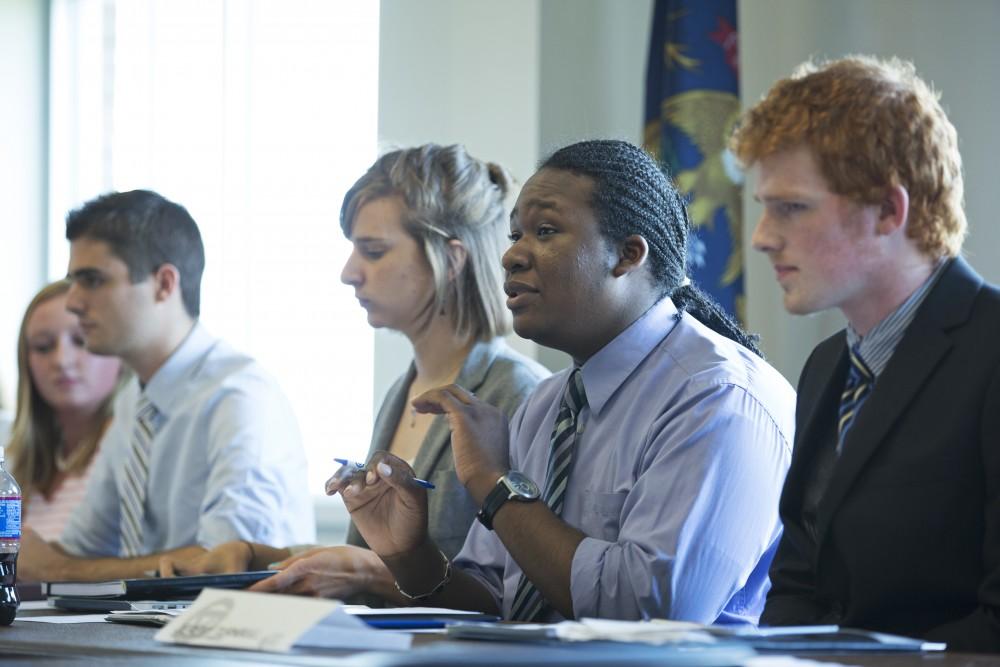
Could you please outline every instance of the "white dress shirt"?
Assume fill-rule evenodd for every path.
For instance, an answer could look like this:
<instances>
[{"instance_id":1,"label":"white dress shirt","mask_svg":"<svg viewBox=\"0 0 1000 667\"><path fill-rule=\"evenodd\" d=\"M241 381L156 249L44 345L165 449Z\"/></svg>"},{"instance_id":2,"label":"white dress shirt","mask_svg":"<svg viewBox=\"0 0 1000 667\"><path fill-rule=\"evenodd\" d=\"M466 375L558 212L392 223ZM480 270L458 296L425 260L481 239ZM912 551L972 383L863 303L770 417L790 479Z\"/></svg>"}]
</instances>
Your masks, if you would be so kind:
<instances>
[{"instance_id":1,"label":"white dress shirt","mask_svg":"<svg viewBox=\"0 0 1000 667\"><path fill-rule=\"evenodd\" d=\"M198 324L143 389L164 420L152 441L145 513L142 521L143 553L152 553L197 544L209 549L229 540L242 539L278 546L315 541L315 522L306 480L306 459L297 423L288 401L275 382L252 358L237 352ZM130 455L130 439L141 389L134 379L116 399L113 421L102 442L85 500L73 515L60 540L69 553L84 556L116 556L120 554L120 491L125 483L124 464Z\"/></svg>"}]
</instances>

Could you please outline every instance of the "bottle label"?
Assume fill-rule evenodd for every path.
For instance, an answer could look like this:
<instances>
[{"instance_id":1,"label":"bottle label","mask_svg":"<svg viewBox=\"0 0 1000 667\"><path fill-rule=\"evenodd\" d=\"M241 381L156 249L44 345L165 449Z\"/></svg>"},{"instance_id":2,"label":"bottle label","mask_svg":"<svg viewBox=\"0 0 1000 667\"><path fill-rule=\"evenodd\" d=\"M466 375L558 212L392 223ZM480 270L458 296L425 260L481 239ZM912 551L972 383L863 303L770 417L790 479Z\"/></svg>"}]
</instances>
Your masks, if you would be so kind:
<instances>
[{"instance_id":1,"label":"bottle label","mask_svg":"<svg viewBox=\"0 0 1000 667\"><path fill-rule=\"evenodd\" d=\"M21 535L21 498L17 497L0 497L0 539L19 539Z\"/></svg>"}]
</instances>

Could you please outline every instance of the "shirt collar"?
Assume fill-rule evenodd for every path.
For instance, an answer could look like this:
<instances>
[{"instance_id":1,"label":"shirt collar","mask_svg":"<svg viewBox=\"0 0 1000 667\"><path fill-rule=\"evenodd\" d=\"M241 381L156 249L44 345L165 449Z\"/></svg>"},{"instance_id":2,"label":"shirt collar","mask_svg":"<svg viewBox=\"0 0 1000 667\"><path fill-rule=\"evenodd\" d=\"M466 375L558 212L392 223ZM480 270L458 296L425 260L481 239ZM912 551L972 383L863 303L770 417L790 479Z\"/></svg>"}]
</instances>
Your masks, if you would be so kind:
<instances>
[{"instance_id":1,"label":"shirt collar","mask_svg":"<svg viewBox=\"0 0 1000 667\"><path fill-rule=\"evenodd\" d=\"M173 407L191 388L187 385L195 371L196 362L218 342L200 323L196 322L188 334L167 360L154 374L142 391L161 415L169 416Z\"/></svg>"},{"instance_id":2,"label":"shirt collar","mask_svg":"<svg viewBox=\"0 0 1000 667\"><path fill-rule=\"evenodd\" d=\"M937 264L927 279L899 306L863 337L849 323L847 329L847 341L849 346L856 349L857 353L872 372L876 378L881 374L924 300L949 262L942 258Z\"/></svg>"},{"instance_id":3,"label":"shirt collar","mask_svg":"<svg viewBox=\"0 0 1000 667\"><path fill-rule=\"evenodd\" d=\"M592 413L598 414L609 399L639 365L672 330L679 319L679 311L668 296L657 303L610 342L585 362L581 368L588 406Z\"/></svg>"}]
</instances>

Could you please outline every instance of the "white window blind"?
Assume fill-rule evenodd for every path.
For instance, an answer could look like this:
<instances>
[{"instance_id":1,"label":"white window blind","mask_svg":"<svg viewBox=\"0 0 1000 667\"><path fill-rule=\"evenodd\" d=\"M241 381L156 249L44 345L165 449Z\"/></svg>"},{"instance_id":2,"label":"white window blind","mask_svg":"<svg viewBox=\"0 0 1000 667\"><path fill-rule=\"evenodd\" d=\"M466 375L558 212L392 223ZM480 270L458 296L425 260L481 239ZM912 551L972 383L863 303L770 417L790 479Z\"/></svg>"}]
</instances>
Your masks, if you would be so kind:
<instances>
[{"instance_id":1,"label":"white window blind","mask_svg":"<svg viewBox=\"0 0 1000 667\"><path fill-rule=\"evenodd\" d=\"M371 432L373 336L349 288L338 281L349 248L340 231L337 217L344 192L377 156L378 3L292 0L56 0L52 3L50 125L50 275L64 276L69 249L64 237L64 215L70 209L104 191L150 188L187 207L201 228L208 262L202 288L202 320L209 330L259 359L278 379L294 405L309 452L311 486L318 496L337 456L364 458Z\"/></svg>"}]
</instances>

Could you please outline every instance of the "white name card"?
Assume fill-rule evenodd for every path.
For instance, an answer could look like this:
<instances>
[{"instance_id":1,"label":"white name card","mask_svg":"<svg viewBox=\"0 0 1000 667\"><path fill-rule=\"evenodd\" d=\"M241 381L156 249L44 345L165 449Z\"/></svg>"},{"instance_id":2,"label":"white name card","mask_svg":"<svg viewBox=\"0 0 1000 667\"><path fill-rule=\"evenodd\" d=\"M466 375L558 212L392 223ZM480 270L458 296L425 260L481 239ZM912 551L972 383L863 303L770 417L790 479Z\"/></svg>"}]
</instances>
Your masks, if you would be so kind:
<instances>
[{"instance_id":1,"label":"white name card","mask_svg":"<svg viewBox=\"0 0 1000 667\"><path fill-rule=\"evenodd\" d=\"M233 590L205 589L189 609L162 628L155 636L157 641L190 645L275 652L286 652L308 631L317 625L330 637L324 647L350 649L385 648L388 638L359 619L345 613L339 601ZM310 646L319 646L319 642L309 641Z\"/></svg>"}]
</instances>

